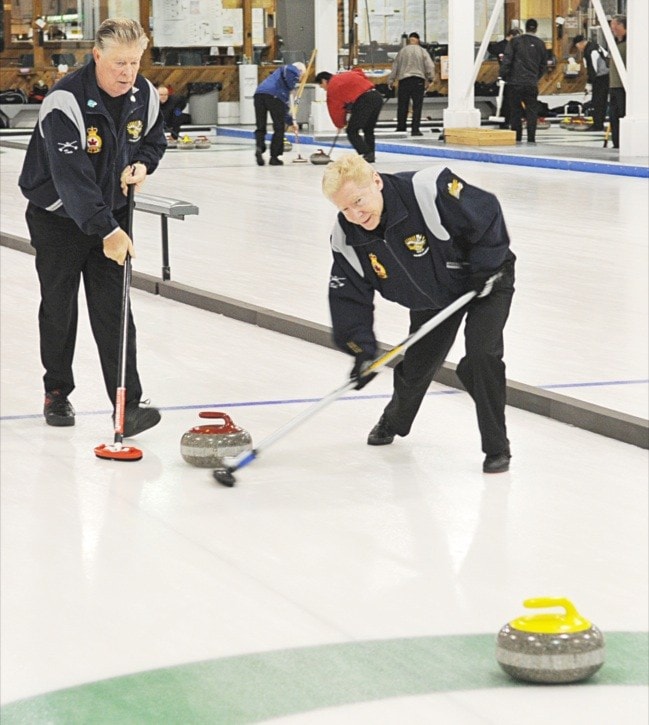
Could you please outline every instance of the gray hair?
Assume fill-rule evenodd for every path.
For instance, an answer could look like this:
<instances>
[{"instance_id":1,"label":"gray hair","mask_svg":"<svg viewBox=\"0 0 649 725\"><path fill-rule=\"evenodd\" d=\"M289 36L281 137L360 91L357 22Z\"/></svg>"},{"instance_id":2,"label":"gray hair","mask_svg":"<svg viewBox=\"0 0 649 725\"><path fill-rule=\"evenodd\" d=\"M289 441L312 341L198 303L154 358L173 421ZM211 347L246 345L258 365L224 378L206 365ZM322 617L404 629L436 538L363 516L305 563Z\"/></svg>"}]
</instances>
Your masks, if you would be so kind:
<instances>
[{"instance_id":1,"label":"gray hair","mask_svg":"<svg viewBox=\"0 0 649 725\"><path fill-rule=\"evenodd\" d=\"M627 26L627 20L626 15L618 14L611 16L611 20L615 20L619 25L622 25L626 30Z\"/></svg>"},{"instance_id":2,"label":"gray hair","mask_svg":"<svg viewBox=\"0 0 649 725\"><path fill-rule=\"evenodd\" d=\"M324 172L322 180L322 189L324 196L331 201L332 196L338 192L346 182L350 181L356 184L360 187L368 186L372 181L375 171L373 167L360 155L349 153L342 156L337 160L327 166Z\"/></svg>"},{"instance_id":3,"label":"gray hair","mask_svg":"<svg viewBox=\"0 0 649 725\"><path fill-rule=\"evenodd\" d=\"M94 46L99 50L103 50L107 47L112 47L116 45L140 45L141 49L145 50L148 44L148 39L140 23L134 20L123 18L108 18L102 22L96 33Z\"/></svg>"}]
</instances>

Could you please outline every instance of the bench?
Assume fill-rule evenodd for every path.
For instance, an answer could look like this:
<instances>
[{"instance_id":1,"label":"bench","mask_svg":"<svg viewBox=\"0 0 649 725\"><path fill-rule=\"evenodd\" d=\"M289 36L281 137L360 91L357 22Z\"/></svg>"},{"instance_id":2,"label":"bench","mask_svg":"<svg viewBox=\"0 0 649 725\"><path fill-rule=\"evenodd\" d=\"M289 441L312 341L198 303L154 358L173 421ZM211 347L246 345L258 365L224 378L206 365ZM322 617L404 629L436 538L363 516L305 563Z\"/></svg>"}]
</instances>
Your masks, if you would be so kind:
<instances>
[{"instance_id":1,"label":"bench","mask_svg":"<svg viewBox=\"0 0 649 725\"><path fill-rule=\"evenodd\" d=\"M170 270L168 234L168 218L183 220L188 215L196 215L200 212L196 205L181 200L138 193L135 197L135 210L158 215L161 217L162 246L162 278L165 282L171 279Z\"/></svg>"},{"instance_id":2,"label":"bench","mask_svg":"<svg viewBox=\"0 0 649 725\"><path fill-rule=\"evenodd\" d=\"M37 122L41 104L18 103L14 104L8 104L2 103L0 106L0 116L3 128L9 128L13 129L18 128L33 129Z\"/></svg>"}]
</instances>

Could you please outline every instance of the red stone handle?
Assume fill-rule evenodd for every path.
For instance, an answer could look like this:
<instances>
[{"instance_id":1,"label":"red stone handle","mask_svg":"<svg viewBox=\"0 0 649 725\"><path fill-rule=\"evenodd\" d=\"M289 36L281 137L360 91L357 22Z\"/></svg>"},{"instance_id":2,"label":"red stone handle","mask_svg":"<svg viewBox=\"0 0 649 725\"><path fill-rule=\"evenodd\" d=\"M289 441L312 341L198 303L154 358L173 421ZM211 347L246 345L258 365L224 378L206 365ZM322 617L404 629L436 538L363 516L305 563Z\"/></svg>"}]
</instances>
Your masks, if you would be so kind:
<instances>
[{"instance_id":1,"label":"red stone handle","mask_svg":"<svg viewBox=\"0 0 649 725\"><path fill-rule=\"evenodd\" d=\"M223 420L223 425L219 426L214 426L217 432L224 433L228 433L239 432L241 429L236 426L228 415L222 412L214 411L203 411L199 413L199 418L216 419Z\"/></svg>"}]
</instances>

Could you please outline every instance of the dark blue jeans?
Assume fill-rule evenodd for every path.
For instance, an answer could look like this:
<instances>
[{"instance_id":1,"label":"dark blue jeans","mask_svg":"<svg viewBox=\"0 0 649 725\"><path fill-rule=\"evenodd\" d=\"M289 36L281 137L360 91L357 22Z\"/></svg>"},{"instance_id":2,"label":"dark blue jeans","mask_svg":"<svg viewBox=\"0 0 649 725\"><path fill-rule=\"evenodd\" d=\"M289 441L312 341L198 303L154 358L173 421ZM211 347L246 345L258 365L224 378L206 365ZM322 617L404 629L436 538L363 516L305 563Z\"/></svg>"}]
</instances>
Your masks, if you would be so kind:
<instances>
[{"instance_id":1,"label":"dark blue jeans","mask_svg":"<svg viewBox=\"0 0 649 725\"><path fill-rule=\"evenodd\" d=\"M397 119L397 131L405 131L407 124L407 117L410 101L412 101L412 117L411 130L418 133L420 125L423 103L426 88L425 79L418 77L412 76L401 79L398 84Z\"/></svg>"},{"instance_id":2,"label":"dark blue jeans","mask_svg":"<svg viewBox=\"0 0 649 725\"><path fill-rule=\"evenodd\" d=\"M511 107L511 129L516 132L516 141L522 141L522 120L524 116L527 123L527 138L528 142L535 142L538 114L538 86L533 86L511 85L510 91Z\"/></svg>"},{"instance_id":3,"label":"dark blue jeans","mask_svg":"<svg viewBox=\"0 0 649 725\"><path fill-rule=\"evenodd\" d=\"M253 100L254 104L256 124L255 137L257 149L264 153L266 149L265 138L266 134L267 114L272 118L273 132L270 145L270 156L276 159L283 154L286 123L287 107L285 103L271 94L254 94Z\"/></svg>"},{"instance_id":4,"label":"dark blue jeans","mask_svg":"<svg viewBox=\"0 0 649 725\"><path fill-rule=\"evenodd\" d=\"M618 87L614 87L609 89L609 98L610 102L609 111L609 115L611 130L612 144L614 148L619 148L620 119L625 116L626 96L626 92L624 88Z\"/></svg>"},{"instance_id":5,"label":"dark blue jeans","mask_svg":"<svg viewBox=\"0 0 649 725\"><path fill-rule=\"evenodd\" d=\"M375 137L374 132L383 103L381 95L375 90L370 90L360 96L352 106L347 125L347 136L350 143L360 155L371 154L375 153Z\"/></svg>"}]
</instances>

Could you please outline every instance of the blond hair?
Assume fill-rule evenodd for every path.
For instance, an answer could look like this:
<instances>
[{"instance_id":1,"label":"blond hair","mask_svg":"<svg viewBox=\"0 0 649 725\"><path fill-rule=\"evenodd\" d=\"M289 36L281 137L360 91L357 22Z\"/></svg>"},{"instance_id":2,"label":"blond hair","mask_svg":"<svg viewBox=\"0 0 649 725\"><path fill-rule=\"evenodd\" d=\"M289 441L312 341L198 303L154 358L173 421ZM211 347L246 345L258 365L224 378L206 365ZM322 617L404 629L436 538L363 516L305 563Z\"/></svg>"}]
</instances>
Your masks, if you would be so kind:
<instances>
[{"instance_id":1,"label":"blond hair","mask_svg":"<svg viewBox=\"0 0 649 725\"><path fill-rule=\"evenodd\" d=\"M323 193L327 199L331 200L332 196L340 190L344 184L351 181L359 187L369 186L371 184L375 171L373 167L360 155L350 153L342 156L337 160L329 164L324 171L322 182L322 189Z\"/></svg>"},{"instance_id":2,"label":"blond hair","mask_svg":"<svg viewBox=\"0 0 649 725\"><path fill-rule=\"evenodd\" d=\"M148 39L140 23L130 18L109 18L103 21L97 31L94 45L99 51L118 45L140 45L141 49L145 50L148 44Z\"/></svg>"}]
</instances>

